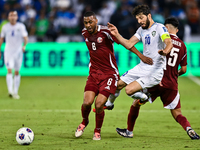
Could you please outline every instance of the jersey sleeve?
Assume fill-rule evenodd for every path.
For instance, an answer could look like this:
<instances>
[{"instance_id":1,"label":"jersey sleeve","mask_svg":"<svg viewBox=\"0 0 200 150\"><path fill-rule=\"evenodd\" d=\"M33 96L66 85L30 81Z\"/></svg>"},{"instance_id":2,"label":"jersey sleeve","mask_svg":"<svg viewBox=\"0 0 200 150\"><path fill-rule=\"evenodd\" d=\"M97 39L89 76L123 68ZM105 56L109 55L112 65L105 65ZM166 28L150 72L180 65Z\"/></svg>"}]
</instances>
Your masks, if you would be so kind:
<instances>
[{"instance_id":1,"label":"jersey sleeve","mask_svg":"<svg viewBox=\"0 0 200 150\"><path fill-rule=\"evenodd\" d=\"M138 29L134 35L136 37L140 40L141 40L141 27L139 28Z\"/></svg>"},{"instance_id":2,"label":"jersey sleeve","mask_svg":"<svg viewBox=\"0 0 200 150\"><path fill-rule=\"evenodd\" d=\"M21 29L22 35L23 37L27 37L28 35L27 30L26 32L26 28L24 24L22 24Z\"/></svg>"},{"instance_id":3,"label":"jersey sleeve","mask_svg":"<svg viewBox=\"0 0 200 150\"><path fill-rule=\"evenodd\" d=\"M120 44L120 43L115 36L113 36L110 32L110 39L118 44Z\"/></svg>"},{"instance_id":4,"label":"jersey sleeve","mask_svg":"<svg viewBox=\"0 0 200 150\"><path fill-rule=\"evenodd\" d=\"M181 59L180 66L186 66L187 64L187 51L186 47L184 43L182 43L183 48L184 52L183 57Z\"/></svg>"},{"instance_id":5,"label":"jersey sleeve","mask_svg":"<svg viewBox=\"0 0 200 150\"><path fill-rule=\"evenodd\" d=\"M167 29L164 25L160 24L159 24L157 28L157 32L158 32L162 40L163 41L168 38L170 38L170 36Z\"/></svg>"}]
</instances>

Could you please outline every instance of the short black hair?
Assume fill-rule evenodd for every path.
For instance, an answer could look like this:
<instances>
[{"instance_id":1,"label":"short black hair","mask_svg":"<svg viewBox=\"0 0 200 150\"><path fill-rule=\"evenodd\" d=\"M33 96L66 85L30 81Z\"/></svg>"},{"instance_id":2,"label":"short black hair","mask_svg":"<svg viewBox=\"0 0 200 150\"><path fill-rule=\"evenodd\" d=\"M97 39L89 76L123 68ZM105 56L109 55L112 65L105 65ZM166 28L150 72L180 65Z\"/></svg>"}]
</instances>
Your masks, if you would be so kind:
<instances>
[{"instance_id":1,"label":"short black hair","mask_svg":"<svg viewBox=\"0 0 200 150\"><path fill-rule=\"evenodd\" d=\"M179 24L179 22L177 18L173 17L168 17L165 21L164 25L169 24L173 25L174 27L178 28Z\"/></svg>"},{"instance_id":2,"label":"short black hair","mask_svg":"<svg viewBox=\"0 0 200 150\"><path fill-rule=\"evenodd\" d=\"M96 14L92 11L89 11L85 13L84 16L84 17L95 16L96 18Z\"/></svg>"},{"instance_id":3,"label":"short black hair","mask_svg":"<svg viewBox=\"0 0 200 150\"><path fill-rule=\"evenodd\" d=\"M135 16L141 13L142 13L147 16L147 15L151 13L150 10L149 6L147 5L139 5L137 6L133 9L132 14Z\"/></svg>"}]
</instances>

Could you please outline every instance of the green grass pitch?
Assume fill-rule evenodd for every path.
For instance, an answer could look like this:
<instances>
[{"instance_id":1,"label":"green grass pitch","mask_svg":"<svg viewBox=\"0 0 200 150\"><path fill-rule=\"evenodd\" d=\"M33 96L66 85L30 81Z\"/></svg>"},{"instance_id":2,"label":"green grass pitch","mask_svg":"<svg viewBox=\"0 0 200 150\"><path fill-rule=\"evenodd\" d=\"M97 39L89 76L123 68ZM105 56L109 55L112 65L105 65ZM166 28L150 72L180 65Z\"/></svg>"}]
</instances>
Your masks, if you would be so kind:
<instances>
[{"instance_id":1,"label":"green grass pitch","mask_svg":"<svg viewBox=\"0 0 200 150\"><path fill-rule=\"evenodd\" d=\"M21 85L19 90L20 100L15 100L8 97L5 77L0 77L0 150L56 150L123 150L143 149L160 150L200 150L200 140L191 140L182 128L172 117L169 110L164 109L160 100L158 99L152 104L148 103L141 107L139 116L136 122L134 133L134 137L130 139L119 136L115 130L117 127L126 128L127 116L133 100L126 95L123 89L115 103L115 108L111 111L105 111L105 117L101 133L102 139L101 141L92 141L94 126L95 128L95 115L92 111L89 116L90 122L81 138L75 138L74 134L77 127L82 120L80 110L83 99L83 91L87 77L21 77ZM189 121L196 132L200 135L200 86L196 84L187 77L179 77L179 90L181 98L182 113ZM22 126L29 127L34 131L35 138L32 144L28 146L22 146L17 143L15 139L15 135L18 129L22 127Z\"/></svg>"}]
</instances>

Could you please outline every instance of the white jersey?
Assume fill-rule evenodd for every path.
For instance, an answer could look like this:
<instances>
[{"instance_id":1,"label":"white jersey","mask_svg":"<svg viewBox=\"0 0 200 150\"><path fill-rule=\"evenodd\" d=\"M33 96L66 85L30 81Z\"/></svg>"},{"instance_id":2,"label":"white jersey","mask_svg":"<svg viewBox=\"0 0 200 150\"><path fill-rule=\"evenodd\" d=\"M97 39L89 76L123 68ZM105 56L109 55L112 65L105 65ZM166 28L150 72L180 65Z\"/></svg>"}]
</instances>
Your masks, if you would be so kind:
<instances>
[{"instance_id":1,"label":"white jersey","mask_svg":"<svg viewBox=\"0 0 200 150\"><path fill-rule=\"evenodd\" d=\"M141 60L139 65L146 70L158 69L159 68L165 69L166 67L166 57L159 54L158 51L164 49L166 45L165 44L163 41L164 40L163 38L167 36L168 37L170 38L168 31L165 26L159 23L155 23L148 29L142 29L142 27L139 28L136 32L134 36L135 36L140 40L143 42L143 55L148 57L152 58L153 62L153 65L149 65L144 63Z\"/></svg>"},{"instance_id":2,"label":"white jersey","mask_svg":"<svg viewBox=\"0 0 200 150\"><path fill-rule=\"evenodd\" d=\"M12 25L9 23L5 24L2 28L1 37L4 38L5 38L5 43L6 41L4 53L6 53L8 55L12 55L16 54L20 52L22 52L22 44L24 40L23 37L29 36L27 32L24 24L18 22L14 25Z\"/></svg>"}]
</instances>

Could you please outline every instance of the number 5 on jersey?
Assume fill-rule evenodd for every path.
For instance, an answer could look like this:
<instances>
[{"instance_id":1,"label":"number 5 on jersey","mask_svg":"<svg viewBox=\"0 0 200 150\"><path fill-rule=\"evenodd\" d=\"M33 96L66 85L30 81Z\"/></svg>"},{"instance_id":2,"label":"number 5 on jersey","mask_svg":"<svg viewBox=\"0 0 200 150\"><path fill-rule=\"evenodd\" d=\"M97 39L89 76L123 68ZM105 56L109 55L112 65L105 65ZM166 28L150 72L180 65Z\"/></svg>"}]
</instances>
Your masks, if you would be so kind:
<instances>
[{"instance_id":1,"label":"number 5 on jersey","mask_svg":"<svg viewBox=\"0 0 200 150\"><path fill-rule=\"evenodd\" d=\"M168 60L168 65L174 67L176 63L178 56L179 49L177 48L175 48L173 47L170 53L170 58Z\"/></svg>"}]
</instances>

